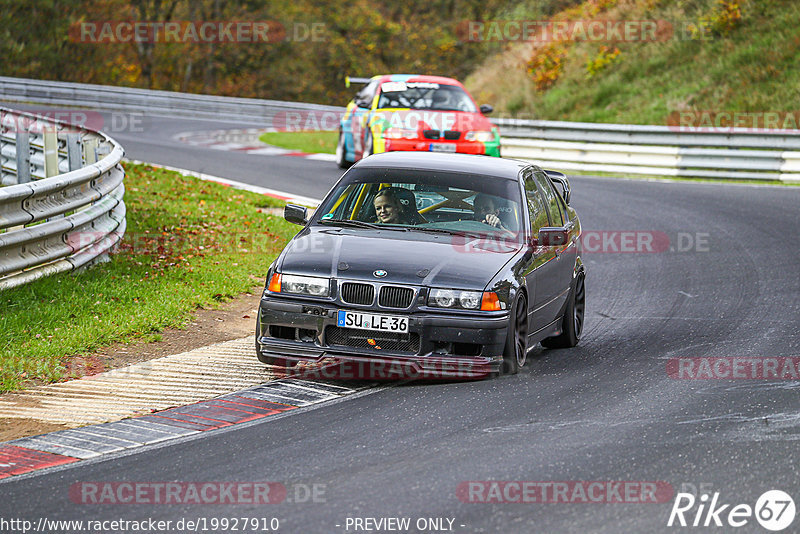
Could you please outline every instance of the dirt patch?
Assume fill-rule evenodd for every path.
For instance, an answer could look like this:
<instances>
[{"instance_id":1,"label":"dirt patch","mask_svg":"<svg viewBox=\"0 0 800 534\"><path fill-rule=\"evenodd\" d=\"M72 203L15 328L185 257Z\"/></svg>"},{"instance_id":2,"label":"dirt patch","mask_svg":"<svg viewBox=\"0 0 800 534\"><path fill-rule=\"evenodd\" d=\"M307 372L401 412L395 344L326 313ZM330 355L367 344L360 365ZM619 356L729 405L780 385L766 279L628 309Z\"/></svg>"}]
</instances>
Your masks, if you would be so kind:
<instances>
[{"instance_id":1,"label":"dirt patch","mask_svg":"<svg viewBox=\"0 0 800 534\"><path fill-rule=\"evenodd\" d=\"M0 442L61 430L69 428L64 425L54 424L31 419L5 418L0 418Z\"/></svg>"},{"instance_id":2,"label":"dirt patch","mask_svg":"<svg viewBox=\"0 0 800 534\"><path fill-rule=\"evenodd\" d=\"M106 369L117 368L152 359L185 352L212 344L244 337L250 335L255 336L256 317L261 295L261 288L254 288L251 292L240 296L222 305L217 309L199 309L193 314L194 318L185 329L170 328L163 331L161 341L146 343L118 343L98 351L94 356L104 360Z\"/></svg>"},{"instance_id":3,"label":"dirt patch","mask_svg":"<svg viewBox=\"0 0 800 534\"><path fill-rule=\"evenodd\" d=\"M185 352L212 344L255 335L256 316L261 294L261 288L254 288L249 292L221 305L218 309L199 309L194 312L192 321L183 329L172 328L166 329L161 333L162 339L156 342L115 343L90 355L80 355L71 357L67 365L73 377L92 375L106 370L118 368L157 358ZM68 427L32 419L12 418L0 418L0 442L64 429ZM0 395L0 400L19 400L15 392ZM26 398L26 402L36 402L32 399Z\"/></svg>"}]
</instances>

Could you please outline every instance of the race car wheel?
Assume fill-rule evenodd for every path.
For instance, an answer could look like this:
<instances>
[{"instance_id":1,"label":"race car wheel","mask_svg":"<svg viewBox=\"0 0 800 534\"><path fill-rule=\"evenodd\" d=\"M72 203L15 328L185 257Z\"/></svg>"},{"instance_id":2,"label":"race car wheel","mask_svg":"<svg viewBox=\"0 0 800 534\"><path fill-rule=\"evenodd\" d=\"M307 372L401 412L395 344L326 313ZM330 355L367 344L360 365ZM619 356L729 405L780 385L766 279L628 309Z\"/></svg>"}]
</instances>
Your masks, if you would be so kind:
<instances>
[{"instance_id":1,"label":"race car wheel","mask_svg":"<svg viewBox=\"0 0 800 534\"><path fill-rule=\"evenodd\" d=\"M575 284L568 299L568 303L564 315L562 325L562 332L560 335L542 340L541 343L545 348L568 348L576 346L579 342L583 327L585 310L585 278L583 273L579 273L575 280Z\"/></svg>"},{"instance_id":2,"label":"race car wheel","mask_svg":"<svg viewBox=\"0 0 800 534\"><path fill-rule=\"evenodd\" d=\"M502 370L503 374L517 374L521 368L525 365L527 354L527 332L528 328L527 303L525 296L521 295L518 300L513 314L509 318L509 325L503 357Z\"/></svg>"},{"instance_id":3,"label":"race car wheel","mask_svg":"<svg viewBox=\"0 0 800 534\"><path fill-rule=\"evenodd\" d=\"M346 160L345 156L346 152L345 139L344 133L340 131L336 149L336 162L339 168L344 169L348 168L353 164Z\"/></svg>"},{"instance_id":4,"label":"race car wheel","mask_svg":"<svg viewBox=\"0 0 800 534\"><path fill-rule=\"evenodd\" d=\"M368 133L364 143L364 149L362 159L372 155L374 150L372 134Z\"/></svg>"}]
</instances>

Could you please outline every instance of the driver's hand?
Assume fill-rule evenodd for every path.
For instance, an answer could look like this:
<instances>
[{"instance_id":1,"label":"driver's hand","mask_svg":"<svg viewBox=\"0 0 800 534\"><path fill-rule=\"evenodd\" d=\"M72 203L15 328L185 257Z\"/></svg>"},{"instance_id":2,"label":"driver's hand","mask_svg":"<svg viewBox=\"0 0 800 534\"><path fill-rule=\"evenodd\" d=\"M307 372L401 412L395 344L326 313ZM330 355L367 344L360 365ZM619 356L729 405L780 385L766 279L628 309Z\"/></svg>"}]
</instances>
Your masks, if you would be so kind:
<instances>
[{"instance_id":1,"label":"driver's hand","mask_svg":"<svg viewBox=\"0 0 800 534\"><path fill-rule=\"evenodd\" d=\"M494 227L500 228L502 225L500 220L498 216L490 213L486 215L483 221L483 223L487 224Z\"/></svg>"}]
</instances>

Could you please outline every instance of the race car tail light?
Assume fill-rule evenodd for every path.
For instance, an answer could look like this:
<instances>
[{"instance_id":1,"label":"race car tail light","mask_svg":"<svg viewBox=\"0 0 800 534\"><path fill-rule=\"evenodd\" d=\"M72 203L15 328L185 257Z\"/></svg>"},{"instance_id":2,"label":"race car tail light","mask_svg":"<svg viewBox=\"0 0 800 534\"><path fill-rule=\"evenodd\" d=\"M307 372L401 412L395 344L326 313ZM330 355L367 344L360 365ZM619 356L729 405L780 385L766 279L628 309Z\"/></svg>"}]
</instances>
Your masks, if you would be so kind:
<instances>
[{"instance_id":1,"label":"race car tail light","mask_svg":"<svg viewBox=\"0 0 800 534\"><path fill-rule=\"evenodd\" d=\"M279 293L281 289L281 273L274 273L272 276L268 286L268 291Z\"/></svg>"},{"instance_id":2,"label":"race car tail light","mask_svg":"<svg viewBox=\"0 0 800 534\"><path fill-rule=\"evenodd\" d=\"M496 292L484 292L483 295L481 305L481 310L486 311L499 311L505 308L500 300Z\"/></svg>"}]
</instances>

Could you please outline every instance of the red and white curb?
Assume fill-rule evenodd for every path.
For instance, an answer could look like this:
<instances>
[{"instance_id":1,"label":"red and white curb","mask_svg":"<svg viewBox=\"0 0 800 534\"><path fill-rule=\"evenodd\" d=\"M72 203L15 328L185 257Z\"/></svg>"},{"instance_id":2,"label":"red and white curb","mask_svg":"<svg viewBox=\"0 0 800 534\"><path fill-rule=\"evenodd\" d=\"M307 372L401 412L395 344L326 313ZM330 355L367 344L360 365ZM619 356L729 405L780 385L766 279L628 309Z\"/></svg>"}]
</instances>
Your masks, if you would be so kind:
<instances>
[{"instance_id":1,"label":"red and white curb","mask_svg":"<svg viewBox=\"0 0 800 534\"><path fill-rule=\"evenodd\" d=\"M28 389L0 402L0 418L28 418L50 423L78 427L31 437L22 438L0 444L0 479L205 432L265 418L299 408L334 400L373 387L373 383L330 382L289 378L276 379L271 367L257 361L253 346L253 337L248 337L149 361L68 382Z\"/></svg>"},{"instance_id":2,"label":"red and white curb","mask_svg":"<svg viewBox=\"0 0 800 534\"><path fill-rule=\"evenodd\" d=\"M308 153L286 149L269 145L259 140L260 135L266 132L276 131L273 127L262 129L248 129L214 130L178 133L174 137L177 141L195 146L217 150L232 151L249 154L273 156L285 156L300 157L305 159L335 162L335 155L320 153Z\"/></svg>"},{"instance_id":3,"label":"red and white curb","mask_svg":"<svg viewBox=\"0 0 800 534\"><path fill-rule=\"evenodd\" d=\"M299 408L334 400L370 387L366 385L355 388L324 383L291 379L281 379L220 397L158 412L154 414L19 439L0 444L0 480L18 475L175 439L265 418Z\"/></svg>"}]
</instances>

